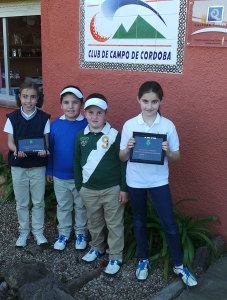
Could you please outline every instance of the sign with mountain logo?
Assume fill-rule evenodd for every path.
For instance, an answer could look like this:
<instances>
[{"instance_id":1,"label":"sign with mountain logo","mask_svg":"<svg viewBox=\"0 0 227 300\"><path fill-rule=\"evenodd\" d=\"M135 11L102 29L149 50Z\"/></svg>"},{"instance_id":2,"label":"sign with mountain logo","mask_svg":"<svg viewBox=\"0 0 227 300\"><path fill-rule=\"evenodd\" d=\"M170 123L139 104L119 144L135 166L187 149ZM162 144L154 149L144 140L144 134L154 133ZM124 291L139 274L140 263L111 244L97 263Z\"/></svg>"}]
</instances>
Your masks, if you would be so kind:
<instances>
[{"instance_id":1,"label":"sign with mountain logo","mask_svg":"<svg viewBox=\"0 0 227 300\"><path fill-rule=\"evenodd\" d=\"M177 73L182 73L183 63L186 15L186 0L117 0L81 0L80 3L80 64L81 68L98 69L128 70L154 72Z\"/></svg>"}]
</instances>

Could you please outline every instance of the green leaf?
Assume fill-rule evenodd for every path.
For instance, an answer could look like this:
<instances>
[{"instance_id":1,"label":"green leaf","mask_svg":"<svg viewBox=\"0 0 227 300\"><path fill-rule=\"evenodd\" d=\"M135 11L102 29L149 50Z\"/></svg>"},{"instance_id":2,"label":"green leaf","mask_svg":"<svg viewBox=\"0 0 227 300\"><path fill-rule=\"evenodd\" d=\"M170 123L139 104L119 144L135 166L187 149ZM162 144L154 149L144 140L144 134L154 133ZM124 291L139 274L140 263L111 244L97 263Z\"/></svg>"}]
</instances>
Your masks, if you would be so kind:
<instances>
[{"instance_id":1,"label":"green leaf","mask_svg":"<svg viewBox=\"0 0 227 300\"><path fill-rule=\"evenodd\" d=\"M4 190L4 192L6 192L10 189L13 190L13 184L11 181L11 184L10 182Z\"/></svg>"},{"instance_id":2,"label":"green leaf","mask_svg":"<svg viewBox=\"0 0 227 300\"><path fill-rule=\"evenodd\" d=\"M9 190L8 192L4 197L1 203L1 205L4 205L5 202L9 200L14 193L13 190Z\"/></svg>"},{"instance_id":3,"label":"green leaf","mask_svg":"<svg viewBox=\"0 0 227 300\"><path fill-rule=\"evenodd\" d=\"M187 231L190 235L190 232L198 231L199 233L199 231L204 232L206 232L212 235L214 234L213 231L204 226L194 226L196 227L191 227L189 228L188 226Z\"/></svg>"},{"instance_id":4,"label":"green leaf","mask_svg":"<svg viewBox=\"0 0 227 300\"><path fill-rule=\"evenodd\" d=\"M214 246L212 242L209 237L208 237L203 233L199 232L195 232L191 235L194 236L200 239L205 241L209 244L214 255L216 255L216 251Z\"/></svg>"},{"instance_id":5,"label":"green leaf","mask_svg":"<svg viewBox=\"0 0 227 300\"><path fill-rule=\"evenodd\" d=\"M189 226L192 227L193 227L197 225L211 222L216 221L220 220L219 219L218 217L210 217L208 218L207 218L195 221L196 222L192 222L194 223Z\"/></svg>"},{"instance_id":6,"label":"green leaf","mask_svg":"<svg viewBox=\"0 0 227 300\"><path fill-rule=\"evenodd\" d=\"M169 262L170 260L169 253L167 253L164 259L164 279L167 279L168 273Z\"/></svg>"},{"instance_id":7,"label":"green leaf","mask_svg":"<svg viewBox=\"0 0 227 300\"><path fill-rule=\"evenodd\" d=\"M198 202L198 200L194 198L186 198L181 200L180 200L175 203L175 207L176 206L182 203L187 202L191 202L189 201L194 202Z\"/></svg>"},{"instance_id":8,"label":"green leaf","mask_svg":"<svg viewBox=\"0 0 227 300\"><path fill-rule=\"evenodd\" d=\"M188 257L189 257L188 251L189 251L187 247L187 244L184 244L183 247L183 263L184 265L188 265L188 261L189 261Z\"/></svg>"},{"instance_id":9,"label":"green leaf","mask_svg":"<svg viewBox=\"0 0 227 300\"><path fill-rule=\"evenodd\" d=\"M193 264L194 254L194 250L195 252L194 246L191 240L187 235L185 241L186 242L186 246L188 250L188 261L187 266L191 266L192 262Z\"/></svg>"},{"instance_id":10,"label":"green leaf","mask_svg":"<svg viewBox=\"0 0 227 300\"><path fill-rule=\"evenodd\" d=\"M151 230L149 234L148 243L149 241L149 254L151 252L153 245L153 231Z\"/></svg>"},{"instance_id":11,"label":"green leaf","mask_svg":"<svg viewBox=\"0 0 227 300\"><path fill-rule=\"evenodd\" d=\"M135 255L136 251L136 242L137 241L133 240L128 248L129 249L126 249L125 257L125 261L126 263Z\"/></svg>"},{"instance_id":12,"label":"green leaf","mask_svg":"<svg viewBox=\"0 0 227 300\"><path fill-rule=\"evenodd\" d=\"M178 210L175 209L173 210L175 219L178 219L183 220L185 217L183 213L182 213Z\"/></svg>"},{"instance_id":13,"label":"green leaf","mask_svg":"<svg viewBox=\"0 0 227 300\"><path fill-rule=\"evenodd\" d=\"M150 261L153 262L157 260L161 257L160 253L158 253L154 255L149 258Z\"/></svg>"},{"instance_id":14,"label":"green leaf","mask_svg":"<svg viewBox=\"0 0 227 300\"><path fill-rule=\"evenodd\" d=\"M153 272L157 266L158 262L158 259L157 259L153 261L151 265L151 269L149 270L149 274Z\"/></svg>"},{"instance_id":15,"label":"green leaf","mask_svg":"<svg viewBox=\"0 0 227 300\"><path fill-rule=\"evenodd\" d=\"M151 223L147 223L147 228L160 229L162 228L160 224Z\"/></svg>"},{"instance_id":16,"label":"green leaf","mask_svg":"<svg viewBox=\"0 0 227 300\"><path fill-rule=\"evenodd\" d=\"M167 244L165 236L164 231L160 232L160 233L162 237L162 246L163 244L161 255L163 257L167 254L168 250L167 248Z\"/></svg>"},{"instance_id":17,"label":"green leaf","mask_svg":"<svg viewBox=\"0 0 227 300\"><path fill-rule=\"evenodd\" d=\"M181 243L184 244L186 236L186 230L184 227L182 230L181 236L182 234Z\"/></svg>"}]
</instances>

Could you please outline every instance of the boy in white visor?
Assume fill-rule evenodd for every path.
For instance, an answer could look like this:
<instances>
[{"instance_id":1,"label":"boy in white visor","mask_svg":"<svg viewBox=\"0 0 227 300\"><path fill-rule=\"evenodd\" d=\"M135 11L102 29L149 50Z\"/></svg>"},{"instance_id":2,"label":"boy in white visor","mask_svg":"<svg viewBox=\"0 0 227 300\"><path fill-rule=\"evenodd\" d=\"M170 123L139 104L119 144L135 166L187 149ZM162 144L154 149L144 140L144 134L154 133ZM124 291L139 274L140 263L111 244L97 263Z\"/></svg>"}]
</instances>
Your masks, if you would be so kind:
<instances>
[{"instance_id":1,"label":"boy in white visor","mask_svg":"<svg viewBox=\"0 0 227 300\"><path fill-rule=\"evenodd\" d=\"M82 199L87 211L88 223L88 227L91 236L90 251L81 259L87 262L92 262L100 255L105 254L106 246L103 229L106 224L108 231L107 243L108 245L109 263L105 269L105 273L112 275L116 274L120 269L122 259L124 244L124 227L123 223L124 205L128 200L127 188L125 178L125 164L121 162L119 158L120 144L120 133L106 122L106 115L108 106L106 98L100 94L92 94L85 100L85 115L88 121L88 126L77 134L75 145L74 167L75 183L77 189Z\"/></svg>"},{"instance_id":2,"label":"boy in white visor","mask_svg":"<svg viewBox=\"0 0 227 300\"><path fill-rule=\"evenodd\" d=\"M58 228L59 236L54 245L54 249L62 251L65 248L67 240L69 239L71 232L73 223L72 216L73 208L74 210L74 228L76 239L75 248L78 250L82 250L86 248L87 242L86 234L87 232L87 221L86 210L78 193L75 186L74 179L73 163L74 157L74 145L77 132L86 127L87 125L87 121L80 113L83 101L83 95L80 89L75 86L66 86L60 94L60 98L61 108L64 114L60 117L54 120L51 125L50 138L50 155L48 159L48 165L46 173L47 182L54 183L54 188L57 201L57 210Z\"/></svg>"}]
</instances>

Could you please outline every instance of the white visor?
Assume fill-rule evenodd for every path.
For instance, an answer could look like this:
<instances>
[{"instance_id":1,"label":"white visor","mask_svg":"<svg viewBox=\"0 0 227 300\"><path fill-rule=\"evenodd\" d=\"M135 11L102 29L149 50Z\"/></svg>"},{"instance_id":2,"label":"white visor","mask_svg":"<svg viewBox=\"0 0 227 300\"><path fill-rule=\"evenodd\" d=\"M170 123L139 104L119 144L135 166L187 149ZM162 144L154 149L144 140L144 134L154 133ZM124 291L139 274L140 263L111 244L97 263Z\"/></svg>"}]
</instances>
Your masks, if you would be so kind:
<instances>
[{"instance_id":1,"label":"white visor","mask_svg":"<svg viewBox=\"0 0 227 300\"><path fill-rule=\"evenodd\" d=\"M104 100L97 98L92 98L90 99L85 102L84 109L85 109L90 106L95 105L93 106L97 106L103 110L107 110L108 107L106 102Z\"/></svg>"},{"instance_id":2,"label":"white visor","mask_svg":"<svg viewBox=\"0 0 227 300\"><path fill-rule=\"evenodd\" d=\"M80 99L84 98L83 97L82 93L77 89L72 87L67 87L69 88L65 88L60 94L60 97L66 93L71 93L73 94Z\"/></svg>"}]
</instances>

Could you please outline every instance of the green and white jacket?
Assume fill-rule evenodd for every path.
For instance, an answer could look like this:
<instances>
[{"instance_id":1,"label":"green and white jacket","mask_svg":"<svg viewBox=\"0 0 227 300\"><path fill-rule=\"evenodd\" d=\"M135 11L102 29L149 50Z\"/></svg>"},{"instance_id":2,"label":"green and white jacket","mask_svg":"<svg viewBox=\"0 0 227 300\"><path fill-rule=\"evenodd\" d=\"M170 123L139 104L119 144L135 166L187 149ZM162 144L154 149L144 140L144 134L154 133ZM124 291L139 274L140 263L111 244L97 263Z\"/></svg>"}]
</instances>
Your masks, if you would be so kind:
<instances>
[{"instance_id":1,"label":"green and white jacket","mask_svg":"<svg viewBox=\"0 0 227 300\"><path fill-rule=\"evenodd\" d=\"M97 133L91 132L88 126L84 129L78 132L75 142L74 167L75 183L78 192L82 186L91 189L100 190L115 186L120 184L121 191L127 191L126 181L125 179L126 163L122 163L119 158L120 144L120 134L116 129L112 128L107 121L101 132Z\"/></svg>"}]
</instances>

